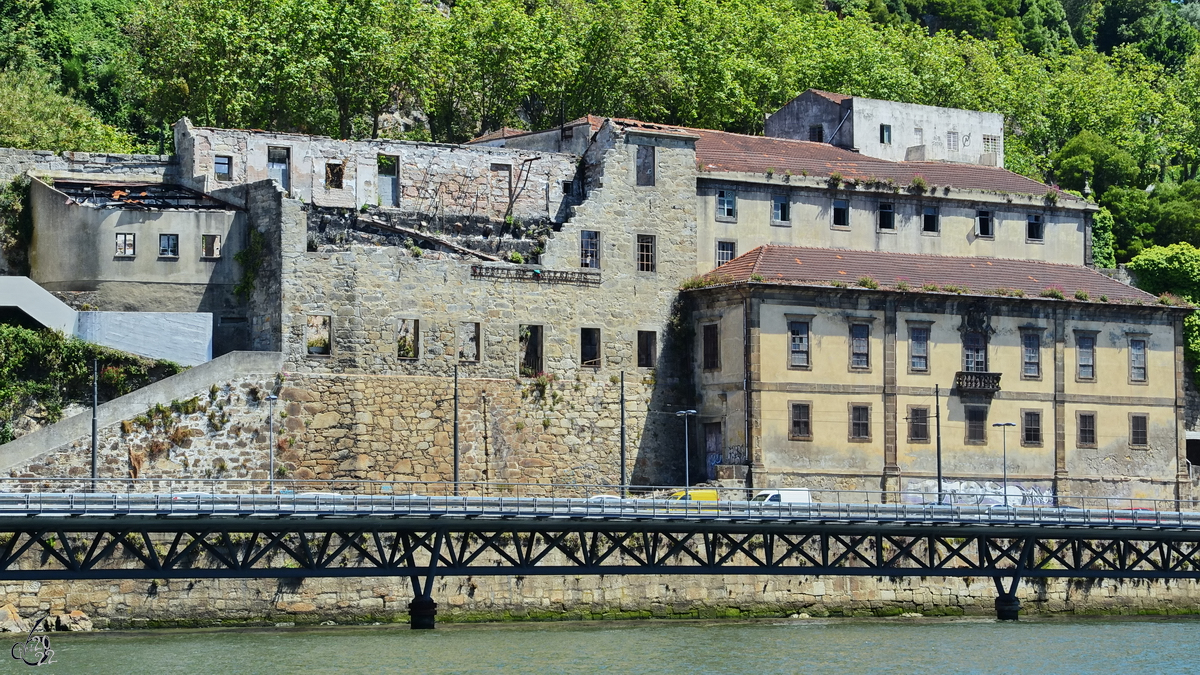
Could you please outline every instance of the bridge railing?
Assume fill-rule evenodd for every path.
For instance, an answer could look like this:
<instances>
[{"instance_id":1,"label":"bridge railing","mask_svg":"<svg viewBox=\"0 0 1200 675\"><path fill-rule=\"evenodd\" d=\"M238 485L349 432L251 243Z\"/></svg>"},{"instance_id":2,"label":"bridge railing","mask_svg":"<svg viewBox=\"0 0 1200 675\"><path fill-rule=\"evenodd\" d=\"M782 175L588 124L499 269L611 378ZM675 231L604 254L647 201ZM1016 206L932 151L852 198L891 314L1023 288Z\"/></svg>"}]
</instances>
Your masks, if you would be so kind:
<instances>
[{"instance_id":1,"label":"bridge railing","mask_svg":"<svg viewBox=\"0 0 1200 675\"><path fill-rule=\"evenodd\" d=\"M1194 505L1173 500L1082 496L1033 497L1015 492L988 493L780 489L758 497L781 501L754 501L757 491L740 488L587 485L478 482L423 482L328 480L178 479L99 479L9 478L0 480L0 512L115 509L123 513L175 511L215 513L300 512L332 512L362 515L376 513L444 514L467 513L501 513L505 515L627 516L729 518L802 518L824 520L976 521L991 524L1003 523L1180 526L1200 526L1200 512L1191 511Z\"/></svg>"}]
</instances>

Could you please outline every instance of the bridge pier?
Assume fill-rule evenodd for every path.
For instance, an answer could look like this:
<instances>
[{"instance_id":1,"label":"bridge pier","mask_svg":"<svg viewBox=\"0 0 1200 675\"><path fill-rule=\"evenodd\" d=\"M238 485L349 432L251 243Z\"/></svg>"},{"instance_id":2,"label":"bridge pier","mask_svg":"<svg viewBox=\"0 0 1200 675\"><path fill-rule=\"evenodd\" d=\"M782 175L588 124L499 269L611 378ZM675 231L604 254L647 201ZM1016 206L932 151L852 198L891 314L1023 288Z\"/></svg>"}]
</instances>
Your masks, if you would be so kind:
<instances>
[{"instance_id":1,"label":"bridge pier","mask_svg":"<svg viewBox=\"0 0 1200 675\"><path fill-rule=\"evenodd\" d=\"M429 595L421 595L414 598L409 604L410 624L410 629L434 629L436 625L437 604Z\"/></svg>"},{"instance_id":2,"label":"bridge pier","mask_svg":"<svg viewBox=\"0 0 1200 675\"><path fill-rule=\"evenodd\" d=\"M1020 608L1020 603L1015 594L1007 593L1000 593L995 600L995 608L998 620L1003 621L1017 621Z\"/></svg>"}]
</instances>

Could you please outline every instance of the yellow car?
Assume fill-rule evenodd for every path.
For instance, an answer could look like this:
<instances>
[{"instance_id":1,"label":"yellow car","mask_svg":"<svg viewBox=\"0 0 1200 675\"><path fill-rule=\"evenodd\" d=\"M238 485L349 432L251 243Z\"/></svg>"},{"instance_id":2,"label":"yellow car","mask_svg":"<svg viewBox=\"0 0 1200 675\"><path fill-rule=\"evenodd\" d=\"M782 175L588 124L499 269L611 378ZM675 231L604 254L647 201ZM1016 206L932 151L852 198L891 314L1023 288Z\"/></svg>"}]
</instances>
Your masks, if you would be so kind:
<instances>
[{"instance_id":1,"label":"yellow car","mask_svg":"<svg viewBox=\"0 0 1200 675\"><path fill-rule=\"evenodd\" d=\"M720 501L717 489L690 489L688 490L679 490L672 493L668 498L669 500L690 501Z\"/></svg>"}]
</instances>

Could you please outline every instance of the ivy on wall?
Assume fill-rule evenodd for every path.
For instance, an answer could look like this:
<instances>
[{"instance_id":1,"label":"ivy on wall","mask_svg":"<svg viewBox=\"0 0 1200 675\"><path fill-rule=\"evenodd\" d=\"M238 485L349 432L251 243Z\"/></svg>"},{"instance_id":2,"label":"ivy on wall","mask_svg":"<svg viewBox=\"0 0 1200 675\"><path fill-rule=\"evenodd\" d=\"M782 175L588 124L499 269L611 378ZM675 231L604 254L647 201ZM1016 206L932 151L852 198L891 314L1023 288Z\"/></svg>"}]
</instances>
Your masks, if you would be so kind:
<instances>
[{"instance_id":1,"label":"ivy on wall","mask_svg":"<svg viewBox=\"0 0 1200 675\"><path fill-rule=\"evenodd\" d=\"M0 190L0 255L7 260L10 274L25 276L29 274L28 252L32 241L33 225L29 201L31 180L26 174L19 174Z\"/></svg>"}]
</instances>

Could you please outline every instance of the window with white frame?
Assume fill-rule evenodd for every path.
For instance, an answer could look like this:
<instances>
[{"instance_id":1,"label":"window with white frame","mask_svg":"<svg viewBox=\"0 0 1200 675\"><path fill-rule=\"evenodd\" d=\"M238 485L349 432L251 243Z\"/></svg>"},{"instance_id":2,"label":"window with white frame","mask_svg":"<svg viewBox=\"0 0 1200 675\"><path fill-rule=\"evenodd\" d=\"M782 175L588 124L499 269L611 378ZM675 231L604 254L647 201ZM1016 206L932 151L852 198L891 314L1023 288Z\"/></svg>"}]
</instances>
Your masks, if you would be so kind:
<instances>
[{"instance_id":1,"label":"window with white frame","mask_svg":"<svg viewBox=\"0 0 1200 675\"><path fill-rule=\"evenodd\" d=\"M789 331L789 366L796 368L806 368L810 366L809 332L809 323L805 321L789 321L788 325Z\"/></svg>"},{"instance_id":2,"label":"window with white frame","mask_svg":"<svg viewBox=\"0 0 1200 675\"><path fill-rule=\"evenodd\" d=\"M719 219L736 219L736 192L733 190L719 190L717 193L717 210L716 214Z\"/></svg>"},{"instance_id":3,"label":"window with white frame","mask_svg":"<svg viewBox=\"0 0 1200 675\"><path fill-rule=\"evenodd\" d=\"M1001 148L1001 137L996 135L989 135L985 134L982 136L983 150L986 153L999 153Z\"/></svg>"},{"instance_id":4,"label":"window with white frame","mask_svg":"<svg viewBox=\"0 0 1200 675\"><path fill-rule=\"evenodd\" d=\"M772 197L772 224L785 224L790 223L790 204L789 197L785 195L776 195Z\"/></svg>"},{"instance_id":5,"label":"window with white frame","mask_svg":"<svg viewBox=\"0 0 1200 675\"><path fill-rule=\"evenodd\" d=\"M1076 348L1077 360L1077 379L1082 380L1091 381L1095 379L1095 335L1079 335L1077 338Z\"/></svg>"},{"instance_id":6,"label":"window with white frame","mask_svg":"<svg viewBox=\"0 0 1200 675\"><path fill-rule=\"evenodd\" d=\"M1041 337L1038 333L1030 331L1022 334L1023 358L1022 379L1037 379L1041 377L1040 364L1040 357Z\"/></svg>"},{"instance_id":7,"label":"window with white frame","mask_svg":"<svg viewBox=\"0 0 1200 675\"><path fill-rule=\"evenodd\" d=\"M948 151L957 152L959 149L959 133L955 131L949 131L946 135L946 145Z\"/></svg>"},{"instance_id":8,"label":"window with white frame","mask_svg":"<svg viewBox=\"0 0 1200 675\"><path fill-rule=\"evenodd\" d=\"M717 242L716 263L718 267L727 263L736 258L736 242L724 241Z\"/></svg>"},{"instance_id":9,"label":"window with white frame","mask_svg":"<svg viewBox=\"0 0 1200 675\"><path fill-rule=\"evenodd\" d=\"M601 266L599 264L600 248L599 243L600 235L599 231L582 230L580 234L580 266L586 268L592 268L597 269Z\"/></svg>"},{"instance_id":10,"label":"window with white frame","mask_svg":"<svg viewBox=\"0 0 1200 675\"><path fill-rule=\"evenodd\" d=\"M890 124L880 124L880 143L884 145L890 145L892 142L892 129Z\"/></svg>"},{"instance_id":11,"label":"window with white frame","mask_svg":"<svg viewBox=\"0 0 1200 675\"><path fill-rule=\"evenodd\" d=\"M160 234L159 237L160 246L159 257L168 258L179 258L179 238L177 234Z\"/></svg>"},{"instance_id":12,"label":"window with white frame","mask_svg":"<svg viewBox=\"0 0 1200 675\"><path fill-rule=\"evenodd\" d=\"M1147 343L1146 339L1136 338L1130 340L1130 381L1141 383L1147 381L1147 368L1146 353Z\"/></svg>"},{"instance_id":13,"label":"window with white frame","mask_svg":"<svg viewBox=\"0 0 1200 675\"><path fill-rule=\"evenodd\" d=\"M119 257L135 257L135 233L116 233L116 248L115 255Z\"/></svg>"},{"instance_id":14,"label":"window with white frame","mask_svg":"<svg viewBox=\"0 0 1200 675\"><path fill-rule=\"evenodd\" d=\"M986 340L982 333L976 332L968 332L963 337L963 371L968 372L987 372L987 357Z\"/></svg>"},{"instance_id":15,"label":"window with white frame","mask_svg":"<svg viewBox=\"0 0 1200 675\"><path fill-rule=\"evenodd\" d=\"M929 368L929 339L930 329L926 326L911 326L910 331L909 351L910 361L910 370L917 372L927 372Z\"/></svg>"},{"instance_id":16,"label":"window with white frame","mask_svg":"<svg viewBox=\"0 0 1200 675\"><path fill-rule=\"evenodd\" d=\"M976 218L976 235L980 237L994 237L994 229L993 212L985 210L978 210Z\"/></svg>"},{"instance_id":17,"label":"window with white frame","mask_svg":"<svg viewBox=\"0 0 1200 675\"><path fill-rule=\"evenodd\" d=\"M840 199L834 199L832 202L832 223L834 227L849 227L850 210L848 200Z\"/></svg>"},{"instance_id":18,"label":"window with white frame","mask_svg":"<svg viewBox=\"0 0 1200 675\"><path fill-rule=\"evenodd\" d=\"M214 174L216 179L222 181L229 181L233 179L232 156L218 155L214 157Z\"/></svg>"},{"instance_id":19,"label":"window with white frame","mask_svg":"<svg viewBox=\"0 0 1200 675\"><path fill-rule=\"evenodd\" d=\"M870 346L869 339L870 329L869 325L860 323L850 325L851 349L850 365L852 369L856 369L865 370L870 368L870 354L869 350Z\"/></svg>"}]
</instances>

